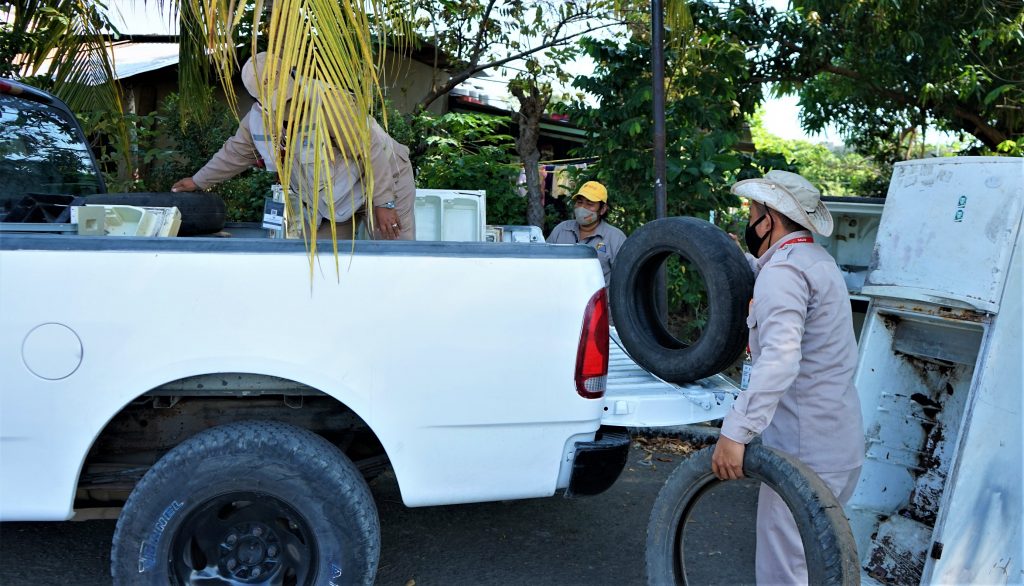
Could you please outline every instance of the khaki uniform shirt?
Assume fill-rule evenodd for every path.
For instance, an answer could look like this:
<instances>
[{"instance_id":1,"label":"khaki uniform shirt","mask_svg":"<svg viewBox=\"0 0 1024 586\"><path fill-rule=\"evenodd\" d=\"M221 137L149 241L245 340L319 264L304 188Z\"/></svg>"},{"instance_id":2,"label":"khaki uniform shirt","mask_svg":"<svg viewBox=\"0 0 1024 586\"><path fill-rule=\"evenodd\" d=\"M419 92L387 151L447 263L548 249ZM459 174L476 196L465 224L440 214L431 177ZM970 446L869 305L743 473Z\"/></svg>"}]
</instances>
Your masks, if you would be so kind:
<instances>
[{"instance_id":1,"label":"khaki uniform shirt","mask_svg":"<svg viewBox=\"0 0 1024 586\"><path fill-rule=\"evenodd\" d=\"M597 252L604 275L606 286L610 283L611 267L615 257L627 238L622 231L601 219L598 226L593 234L581 241L578 223L574 220L568 220L556 225L547 238L545 242L555 244L570 244L581 243L593 247Z\"/></svg>"},{"instance_id":2,"label":"khaki uniform shirt","mask_svg":"<svg viewBox=\"0 0 1024 586\"><path fill-rule=\"evenodd\" d=\"M854 469L862 465L865 447L860 403L853 380L858 355L847 288L834 259L819 245L812 243L786 244L788 240L811 234L802 230L785 236L754 262L755 284L748 320L752 368L747 390L742 391L724 420L721 434L744 445L762 433L764 444L793 455L816 471L835 472Z\"/></svg>"},{"instance_id":3,"label":"khaki uniform shirt","mask_svg":"<svg viewBox=\"0 0 1024 586\"><path fill-rule=\"evenodd\" d=\"M371 132L371 166L374 178L373 193L373 206L380 206L394 201L401 228L400 240L415 240L415 184L409 148L395 140L374 120L370 118Z\"/></svg>"},{"instance_id":4,"label":"khaki uniform shirt","mask_svg":"<svg viewBox=\"0 0 1024 586\"><path fill-rule=\"evenodd\" d=\"M408 147L392 139L394 154L392 167L397 210L401 224L401 240L415 240L415 202L416 190L414 174Z\"/></svg>"},{"instance_id":5,"label":"khaki uniform shirt","mask_svg":"<svg viewBox=\"0 0 1024 586\"><path fill-rule=\"evenodd\" d=\"M357 157L353 157L351 148L338 137L331 137L331 145L337 152L334 162L326 162L327 156L323 155L326 167L318 178L316 174L316 164L311 145L289 150L294 157L290 187L295 192L303 194L303 201L308 208L315 207L319 218L327 218L329 214L328 194L333 198L335 222L345 222L363 207L365 199L363 171ZM377 122L370 117L370 164L374 179L374 205L382 205L389 202L403 203L408 197L410 214L415 191L407 148L391 138ZM256 164L258 155L252 130L251 116L261 116L260 105L254 104L248 115L242 117L237 133L229 138L209 162L193 176L193 180L202 190L231 178ZM328 176L333 184L329 191L323 181ZM410 219L406 224L414 231L414 222Z\"/></svg>"},{"instance_id":6,"label":"khaki uniform shirt","mask_svg":"<svg viewBox=\"0 0 1024 586\"><path fill-rule=\"evenodd\" d=\"M258 155L249 122L249 117L253 115L259 115L259 104L253 104L251 111L241 118L239 127L234 135L228 139L210 161L194 174L193 180L200 189L207 189L233 177L253 166L257 163Z\"/></svg>"}]
</instances>

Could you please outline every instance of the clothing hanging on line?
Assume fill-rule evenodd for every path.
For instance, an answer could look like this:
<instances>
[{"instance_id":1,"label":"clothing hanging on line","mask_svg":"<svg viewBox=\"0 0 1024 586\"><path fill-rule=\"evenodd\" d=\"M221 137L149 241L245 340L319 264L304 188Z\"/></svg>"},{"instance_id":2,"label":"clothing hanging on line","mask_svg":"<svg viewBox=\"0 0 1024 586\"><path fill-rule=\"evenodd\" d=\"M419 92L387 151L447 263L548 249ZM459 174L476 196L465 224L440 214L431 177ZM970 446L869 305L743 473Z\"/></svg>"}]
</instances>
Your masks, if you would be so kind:
<instances>
[{"instance_id":1,"label":"clothing hanging on line","mask_svg":"<svg viewBox=\"0 0 1024 586\"><path fill-rule=\"evenodd\" d=\"M568 173L568 169L583 170L587 168L587 162L572 164L545 164L539 165L541 192L541 205L545 204L547 197L560 198L564 196L571 197L575 191L575 186ZM517 191L524 198L527 194L525 169L521 169L517 183Z\"/></svg>"}]
</instances>

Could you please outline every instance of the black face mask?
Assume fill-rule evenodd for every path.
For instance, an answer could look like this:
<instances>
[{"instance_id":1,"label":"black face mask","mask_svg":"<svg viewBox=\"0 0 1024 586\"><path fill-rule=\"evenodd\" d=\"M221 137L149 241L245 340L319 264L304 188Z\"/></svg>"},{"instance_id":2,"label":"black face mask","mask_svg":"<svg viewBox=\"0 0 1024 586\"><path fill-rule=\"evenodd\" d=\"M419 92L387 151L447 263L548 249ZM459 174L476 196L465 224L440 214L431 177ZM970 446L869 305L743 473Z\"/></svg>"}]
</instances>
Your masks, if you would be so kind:
<instances>
[{"instance_id":1,"label":"black face mask","mask_svg":"<svg viewBox=\"0 0 1024 586\"><path fill-rule=\"evenodd\" d=\"M757 220L751 224L749 221L745 231L744 237L745 243L749 252L756 257L760 256L759 252L762 245L771 233L771 229L763 236L758 236L755 229L756 226L769 217L769 213L765 213Z\"/></svg>"}]
</instances>

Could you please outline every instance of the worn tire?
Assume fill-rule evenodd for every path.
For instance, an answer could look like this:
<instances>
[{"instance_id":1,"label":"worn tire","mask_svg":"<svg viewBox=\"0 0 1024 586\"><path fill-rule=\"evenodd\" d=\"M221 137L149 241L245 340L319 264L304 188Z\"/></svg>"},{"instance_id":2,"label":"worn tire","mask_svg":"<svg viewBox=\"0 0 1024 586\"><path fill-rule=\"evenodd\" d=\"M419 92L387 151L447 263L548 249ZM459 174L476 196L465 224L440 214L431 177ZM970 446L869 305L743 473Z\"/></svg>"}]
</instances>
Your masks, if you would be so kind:
<instances>
[{"instance_id":1,"label":"worn tire","mask_svg":"<svg viewBox=\"0 0 1024 586\"><path fill-rule=\"evenodd\" d=\"M301 428L276 422L250 421L226 424L206 430L172 449L148 471L129 497L118 520L111 555L111 570L114 583L129 585L212 583L289 583L314 585L373 584L380 552L380 531L376 508L364 479L348 458L323 438ZM281 581L282 575L290 575L291 579Z\"/></svg>"},{"instance_id":2,"label":"worn tire","mask_svg":"<svg viewBox=\"0 0 1024 586\"><path fill-rule=\"evenodd\" d=\"M226 219L226 207L223 199L219 194L200 192L140 192L138 193L111 193L86 196L85 201L90 204L123 205L131 205L145 207L177 207L182 218L178 236L189 236L216 233L223 229Z\"/></svg>"},{"instance_id":3,"label":"worn tire","mask_svg":"<svg viewBox=\"0 0 1024 586\"><path fill-rule=\"evenodd\" d=\"M860 583L860 569L853 535L841 505L824 482L809 468L794 458L758 443L747 446L744 458L744 474L769 486L786 502L793 514L803 542L810 585L854 585ZM647 580L649 585L686 584L683 530L695 505L706 492L721 482L711 473L711 458L715 446L708 446L685 459L669 477L660 491L653 508L647 530L646 555Z\"/></svg>"},{"instance_id":4,"label":"worn tire","mask_svg":"<svg viewBox=\"0 0 1024 586\"><path fill-rule=\"evenodd\" d=\"M723 230L706 221L690 217L673 217L652 221L641 227L628 238L616 256L612 272L609 292L612 316L620 338L632 358L647 370L668 381L685 383L716 374L733 364L745 348L747 336L746 317L753 290L753 274L739 247ZM655 276L662 263L674 253L686 259L699 271L706 287L708 302L708 318L700 337L688 347L672 335L659 318L656 301Z\"/></svg>"}]
</instances>

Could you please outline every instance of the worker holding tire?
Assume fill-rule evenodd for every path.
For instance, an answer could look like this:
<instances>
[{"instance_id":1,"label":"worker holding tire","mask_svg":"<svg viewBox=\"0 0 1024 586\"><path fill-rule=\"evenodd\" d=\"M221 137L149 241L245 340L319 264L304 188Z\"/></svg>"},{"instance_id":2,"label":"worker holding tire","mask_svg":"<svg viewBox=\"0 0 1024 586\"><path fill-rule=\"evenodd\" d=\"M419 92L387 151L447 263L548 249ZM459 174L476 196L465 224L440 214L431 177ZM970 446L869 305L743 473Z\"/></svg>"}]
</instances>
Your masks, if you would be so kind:
<instances>
[{"instance_id":1,"label":"worker holding tire","mask_svg":"<svg viewBox=\"0 0 1024 586\"><path fill-rule=\"evenodd\" d=\"M366 216L364 188L371 173L373 177L373 238L391 240L413 240L415 236L414 202L415 186L408 148L394 140L373 118L367 118L370 134L369 167L365 166L353 148L345 146L345 137L331 136L329 143L319 145L310 137L303 138L302 145L289 150L295 162L290 180L292 191L301 195L307 224L318 225L317 238L330 238L333 230L338 240L353 238L359 223ZM267 77L267 69L279 63L278 59L263 51L251 57L243 66L241 76L246 89L257 101L241 120L236 134L228 139L220 150L194 176L181 179L171 187L174 192L205 189L231 178L256 164L261 158L274 171L273 162L282 153L275 153L264 126L263 108L273 109L285 106L274 103L264 105L259 102L259 86ZM326 99L347 100L341 92L325 90L316 94ZM335 149L334 157L317 157L316 148ZM295 80L290 79L283 98L290 100L294 92Z\"/></svg>"},{"instance_id":2,"label":"worker holding tire","mask_svg":"<svg viewBox=\"0 0 1024 586\"><path fill-rule=\"evenodd\" d=\"M755 276L754 291L748 314L750 367L747 385L725 418L712 459L712 472L721 480L743 478L743 458L747 443L760 435L767 446L793 456L815 471L843 505L850 499L860 474L864 453L864 438L859 398L853 380L858 355L846 285L833 258L812 239L811 231L827 237L833 231L833 219L821 200L819 191L801 175L775 170L761 178L738 181L731 191L750 202L750 220L744 236ZM801 537L788 507L772 490L762 485L758 502L755 575L759 584L806 584L808 579Z\"/></svg>"}]
</instances>

